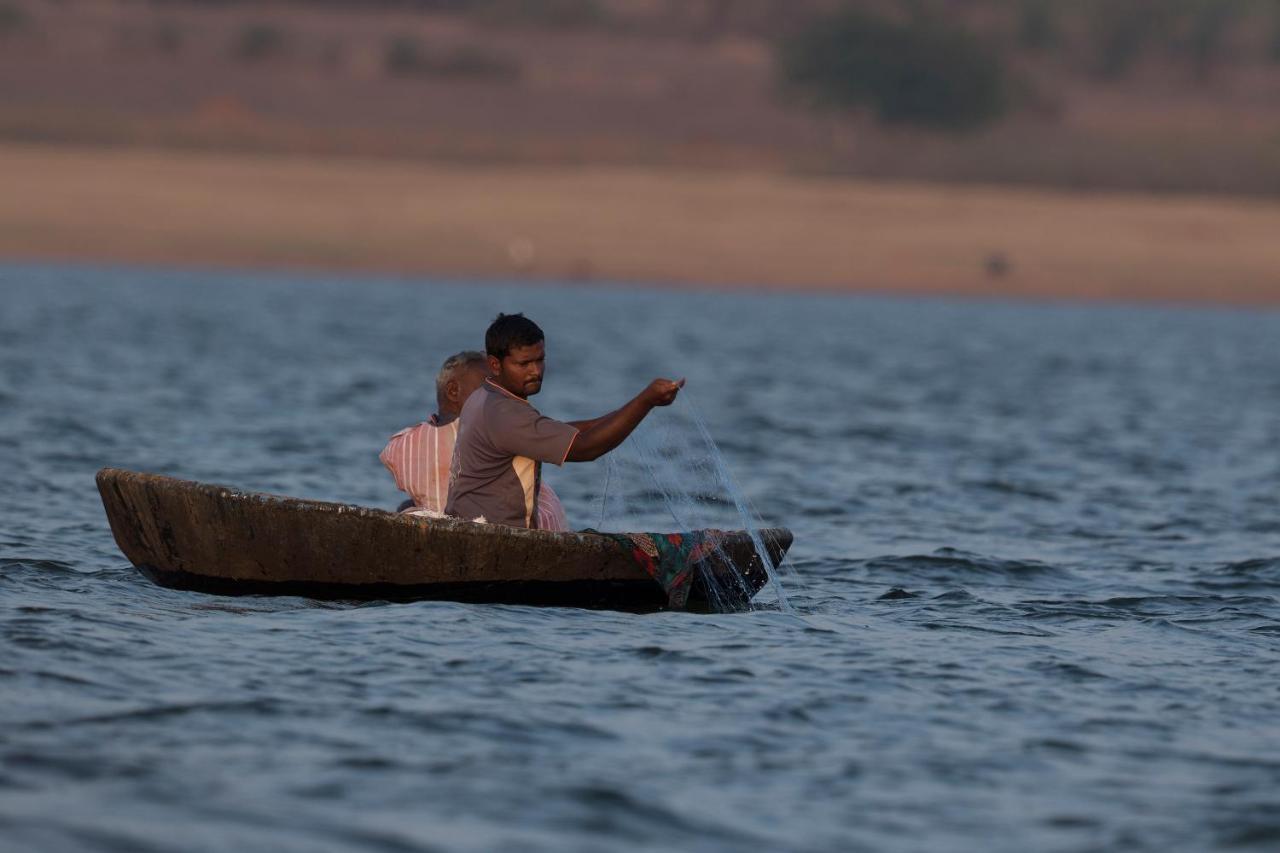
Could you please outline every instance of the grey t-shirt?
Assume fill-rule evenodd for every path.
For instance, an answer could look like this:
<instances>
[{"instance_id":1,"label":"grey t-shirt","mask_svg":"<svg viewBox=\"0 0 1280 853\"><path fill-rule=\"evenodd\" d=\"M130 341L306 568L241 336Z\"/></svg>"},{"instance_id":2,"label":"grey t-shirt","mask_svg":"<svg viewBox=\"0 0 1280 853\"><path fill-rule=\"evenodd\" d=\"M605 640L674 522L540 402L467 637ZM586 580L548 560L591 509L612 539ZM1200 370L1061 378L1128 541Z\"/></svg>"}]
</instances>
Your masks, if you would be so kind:
<instances>
[{"instance_id":1,"label":"grey t-shirt","mask_svg":"<svg viewBox=\"0 0 1280 853\"><path fill-rule=\"evenodd\" d=\"M562 465L578 432L575 427L541 415L529 402L488 380L466 400L459 418L459 430L454 452L446 514L467 520L483 517L486 522L526 528L536 526L541 462Z\"/></svg>"}]
</instances>

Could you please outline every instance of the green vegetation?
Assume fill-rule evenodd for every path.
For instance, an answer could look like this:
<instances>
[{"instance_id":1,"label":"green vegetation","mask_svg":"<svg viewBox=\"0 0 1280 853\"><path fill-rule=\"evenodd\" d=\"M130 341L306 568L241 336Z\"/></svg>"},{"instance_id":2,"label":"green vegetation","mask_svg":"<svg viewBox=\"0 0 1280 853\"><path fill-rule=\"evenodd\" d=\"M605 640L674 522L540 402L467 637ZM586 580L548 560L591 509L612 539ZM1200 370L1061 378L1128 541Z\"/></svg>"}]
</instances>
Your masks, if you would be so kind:
<instances>
[{"instance_id":1,"label":"green vegetation","mask_svg":"<svg viewBox=\"0 0 1280 853\"><path fill-rule=\"evenodd\" d=\"M1114 80L1126 76L1137 63L1153 37L1162 26L1164 15L1160 6L1139 0L1104 1L1091 20L1098 53L1096 71L1103 79Z\"/></svg>"},{"instance_id":2,"label":"green vegetation","mask_svg":"<svg viewBox=\"0 0 1280 853\"><path fill-rule=\"evenodd\" d=\"M1024 48L1035 51L1041 51L1057 46L1060 39L1059 24L1053 0L1022 0L1019 21L1019 41Z\"/></svg>"},{"instance_id":3,"label":"green vegetation","mask_svg":"<svg viewBox=\"0 0 1280 853\"><path fill-rule=\"evenodd\" d=\"M902 24L850 10L816 22L779 44L779 71L785 88L804 96L816 107L838 110L870 109L882 122L951 130L970 129L1000 118L1007 109L1008 84L1005 64L997 52L963 30L948 29L921 15L912 23Z\"/></svg>"},{"instance_id":4,"label":"green vegetation","mask_svg":"<svg viewBox=\"0 0 1280 853\"><path fill-rule=\"evenodd\" d=\"M473 0L463 4L471 13L495 24L537 26L551 28L577 28L599 26L607 22L608 16L599 0Z\"/></svg>"},{"instance_id":5,"label":"green vegetation","mask_svg":"<svg viewBox=\"0 0 1280 853\"><path fill-rule=\"evenodd\" d=\"M1269 60L1276 63L1280 63L1280 0L1278 0L1273 5L1271 24L1271 33L1267 48Z\"/></svg>"},{"instance_id":6,"label":"green vegetation","mask_svg":"<svg viewBox=\"0 0 1280 853\"><path fill-rule=\"evenodd\" d=\"M344 43L339 38L329 38L322 45L318 55L320 66L330 71L339 69L343 64L346 52Z\"/></svg>"},{"instance_id":7,"label":"green vegetation","mask_svg":"<svg viewBox=\"0 0 1280 853\"><path fill-rule=\"evenodd\" d=\"M1096 5L1090 6L1087 17L1097 52L1096 72L1104 79L1114 80L1126 76L1149 51L1187 64L1199 79L1207 79L1218 65L1228 56L1227 43L1232 30L1261 10L1257 0L1096 0ZM1233 56L1237 61L1245 57Z\"/></svg>"},{"instance_id":8,"label":"green vegetation","mask_svg":"<svg viewBox=\"0 0 1280 853\"><path fill-rule=\"evenodd\" d=\"M28 19L26 12L21 8L9 2L0 2L0 37L22 29L28 25Z\"/></svg>"},{"instance_id":9,"label":"green vegetation","mask_svg":"<svg viewBox=\"0 0 1280 853\"><path fill-rule=\"evenodd\" d=\"M245 60L256 61L270 58L282 53L287 41L284 33L280 28L269 24L256 23L245 26L238 34L234 51L235 55Z\"/></svg>"},{"instance_id":10,"label":"green vegetation","mask_svg":"<svg viewBox=\"0 0 1280 853\"><path fill-rule=\"evenodd\" d=\"M1188 41L1189 52L1196 75L1201 79L1207 79L1211 74L1220 57L1226 32L1241 11L1239 4L1228 0L1209 0L1196 10L1191 23L1191 31Z\"/></svg>"},{"instance_id":11,"label":"green vegetation","mask_svg":"<svg viewBox=\"0 0 1280 853\"><path fill-rule=\"evenodd\" d=\"M401 36L391 40L388 44L384 59L386 70L394 75L412 75L510 80L517 78L520 73L519 65L510 58L472 46L452 48L446 51L433 51L426 48L416 37Z\"/></svg>"},{"instance_id":12,"label":"green vegetation","mask_svg":"<svg viewBox=\"0 0 1280 853\"><path fill-rule=\"evenodd\" d=\"M184 38L182 30L174 23L167 22L159 24L154 33L154 44L161 52L172 54L177 53L183 48Z\"/></svg>"},{"instance_id":13,"label":"green vegetation","mask_svg":"<svg viewBox=\"0 0 1280 853\"><path fill-rule=\"evenodd\" d=\"M1013 49L1034 53L1053 51L1063 58L1088 57L1089 70L1106 79L1124 78L1147 54L1185 63L1201 75L1223 61L1253 61L1273 57L1280 61L1280 25L1269 22L1280 14L1278 0L842 0L847 7L898 21L910 21L940 29L967 29L1007 40ZM471 19L476 25L500 28L574 28L709 40L732 35L771 38L786 37L827 19L838 0L288 0L285 6L331 10L337 8L451 15ZM276 52L281 44L270 36L275 27L246 27L241 54L252 59ZM155 6L252 6L245 0L156 0ZM25 17L15 0L0 0L0 31ZM1228 52L1228 46L1246 48L1250 53ZM1278 29L1274 38L1268 36L1272 26Z\"/></svg>"}]
</instances>

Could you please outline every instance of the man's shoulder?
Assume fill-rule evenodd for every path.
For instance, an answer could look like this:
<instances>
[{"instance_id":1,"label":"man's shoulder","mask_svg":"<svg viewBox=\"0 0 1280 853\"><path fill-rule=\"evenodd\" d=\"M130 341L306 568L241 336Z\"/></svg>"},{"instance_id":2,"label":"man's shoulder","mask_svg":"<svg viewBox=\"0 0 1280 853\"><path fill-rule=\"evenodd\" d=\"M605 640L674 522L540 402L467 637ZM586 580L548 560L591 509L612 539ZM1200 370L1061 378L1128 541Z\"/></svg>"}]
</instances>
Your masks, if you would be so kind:
<instances>
[{"instance_id":1,"label":"man's shoulder","mask_svg":"<svg viewBox=\"0 0 1280 853\"><path fill-rule=\"evenodd\" d=\"M459 420L464 424L471 424L480 416L487 403L489 394L485 393L488 389L482 386L467 398L459 412Z\"/></svg>"},{"instance_id":2,"label":"man's shoulder","mask_svg":"<svg viewBox=\"0 0 1280 853\"><path fill-rule=\"evenodd\" d=\"M406 437L422 424L406 427L401 429L390 436L389 442Z\"/></svg>"},{"instance_id":3,"label":"man's shoulder","mask_svg":"<svg viewBox=\"0 0 1280 853\"><path fill-rule=\"evenodd\" d=\"M393 441L411 436L411 435L431 430L439 429L439 426L428 420L404 428L395 433L390 437L389 441Z\"/></svg>"},{"instance_id":4,"label":"man's shoulder","mask_svg":"<svg viewBox=\"0 0 1280 853\"><path fill-rule=\"evenodd\" d=\"M469 420L473 421L477 418L483 418L488 421L504 421L513 417L527 417L530 412L537 416L537 412L528 402L496 388L487 383L470 396L462 408L463 415L470 415Z\"/></svg>"}]
</instances>

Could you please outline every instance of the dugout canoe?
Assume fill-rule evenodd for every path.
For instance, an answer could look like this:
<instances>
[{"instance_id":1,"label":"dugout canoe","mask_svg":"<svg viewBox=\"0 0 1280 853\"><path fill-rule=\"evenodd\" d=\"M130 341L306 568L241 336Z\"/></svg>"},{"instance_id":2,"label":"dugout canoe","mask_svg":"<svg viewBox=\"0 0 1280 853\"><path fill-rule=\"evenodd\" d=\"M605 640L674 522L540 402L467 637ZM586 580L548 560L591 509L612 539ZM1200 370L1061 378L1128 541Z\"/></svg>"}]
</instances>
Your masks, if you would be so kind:
<instances>
[{"instance_id":1,"label":"dugout canoe","mask_svg":"<svg viewBox=\"0 0 1280 853\"><path fill-rule=\"evenodd\" d=\"M617 540L590 532L561 533L408 516L379 509L285 497L106 467L96 479L113 535L124 555L149 579L162 586L225 595L297 595L322 599L367 600L440 600L596 608L649 612L667 609L667 595ZM694 610L744 609L767 581L767 574L750 536L742 531L723 532L720 549L697 570L687 607ZM793 542L790 530L775 528L759 531L774 566Z\"/></svg>"}]
</instances>

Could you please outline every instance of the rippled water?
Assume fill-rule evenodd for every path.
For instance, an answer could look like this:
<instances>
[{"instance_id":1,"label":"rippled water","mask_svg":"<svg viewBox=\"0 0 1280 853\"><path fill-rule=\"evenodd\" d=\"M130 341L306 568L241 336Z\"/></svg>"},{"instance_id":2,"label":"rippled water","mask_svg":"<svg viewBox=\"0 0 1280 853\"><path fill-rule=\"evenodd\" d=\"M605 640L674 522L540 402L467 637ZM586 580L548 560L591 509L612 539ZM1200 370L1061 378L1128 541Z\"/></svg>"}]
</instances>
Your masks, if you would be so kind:
<instances>
[{"instance_id":1,"label":"rippled water","mask_svg":"<svg viewBox=\"0 0 1280 853\"><path fill-rule=\"evenodd\" d=\"M783 297L11 266L0 268L0 836L10 850L913 850L1276 849L1280 831L1280 314L1226 311ZM292 599L220 598L155 588L114 547L92 480L98 466L115 465L307 497L392 506L398 497L375 455L388 434L430 412L430 378L444 354L475 345L497 310L526 310L548 331L551 365L540 408L558 417L594 416L626 399L654 375L688 375L690 394L762 519L794 529L792 614L773 609L724 616L654 615L431 603L356 606ZM600 511L600 464L549 472L575 523L594 524Z\"/></svg>"}]
</instances>

